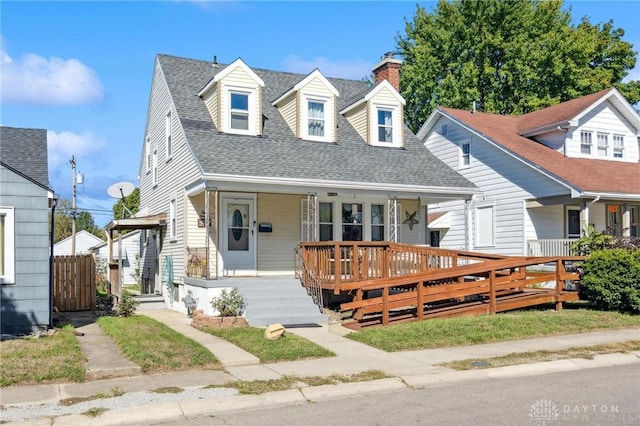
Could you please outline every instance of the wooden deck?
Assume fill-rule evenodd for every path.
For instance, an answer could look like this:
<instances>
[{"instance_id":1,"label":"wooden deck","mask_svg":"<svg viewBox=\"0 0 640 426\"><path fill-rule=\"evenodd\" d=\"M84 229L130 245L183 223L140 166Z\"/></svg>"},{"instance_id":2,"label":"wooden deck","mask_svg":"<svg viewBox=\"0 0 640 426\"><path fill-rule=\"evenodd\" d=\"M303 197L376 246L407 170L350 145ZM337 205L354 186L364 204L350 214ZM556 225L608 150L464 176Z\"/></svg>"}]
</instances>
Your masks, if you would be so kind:
<instances>
[{"instance_id":1,"label":"wooden deck","mask_svg":"<svg viewBox=\"0 0 640 426\"><path fill-rule=\"evenodd\" d=\"M353 312L353 327L386 325L397 322L451 316L491 314L541 304L554 303L559 311L563 302L578 299L578 291L565 289L565 283L579 280L578 273L565 271L567 263L583 259L579 257L511 257L391 243L333 242L329 243L303 243L298 250L300 272L298 275L310 291L328 292L349 297L350 301L341 303L340 310Z\"/></svg>"}]
</instances>

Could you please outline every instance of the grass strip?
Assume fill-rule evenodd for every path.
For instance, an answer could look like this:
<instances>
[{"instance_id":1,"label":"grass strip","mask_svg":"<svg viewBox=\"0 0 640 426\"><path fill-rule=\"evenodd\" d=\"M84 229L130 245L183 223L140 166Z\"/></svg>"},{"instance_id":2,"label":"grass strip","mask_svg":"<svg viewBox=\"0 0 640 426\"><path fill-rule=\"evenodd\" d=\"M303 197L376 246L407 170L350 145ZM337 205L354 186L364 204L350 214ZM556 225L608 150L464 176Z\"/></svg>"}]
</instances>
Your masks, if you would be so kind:
<instances>
[{"instance_id":1,"label":"grass strip","mask_svg":"<svg viewBox=\"0 0 640 426\"><path fill-rule=\"evenodd\" d=\"M198 343L173 330L164 324L145 316L134 316L130 317L100 317L97 321L100 327L115 341L127 358L141 366L143 373L153 373L200 368L220 368L218 361L212 353Z\"/></svg>"},{"instance_id":2,"label":"grass strip","mask_svg":"<svg viewBox=\"0 0 640 426\"><path fill-rule=\"evenodd\" d=\"M249 327L236 327L222 328L206 327L204 331L228 341L250 353L257 357L262 362L268 362L287 361L314 358L335 356L334 353L308 340L290 333L286 332L278 339L274 340L269 340L264 337L264 329Z\"/></svg>"},{"instance_id":3,"label":"grass strip","mask_svg":"<svg viewBox=\"0 0 640 426\"><path fill-rule=\"evenodd\" d=\"M389 377L386 373L378 370L368 370L357 374L349 375L341 375L335 374L327 377L319 376L314 376L300 377L292 375L286 375L278 379L268 380L246 381L239 381L231 382L221 385L211 385L204 388L233 388L238 390L240 394L259 394L311 386L331 385L377 380Z\"/></svg>"},{"instance_id":4,"label":"grass strip","mask_svg":"<svg viewBox=\"0 0 640 426\"><path fill-rule=\"evenodd\" d=\"M346 337L389 352L471 345L553 335L572 334L606 329L635 328L640 327L640 316L586 309L566 309L562 311L548 310L524 310L485 316L432 319L362 330L356 333L350 333Z\"/></svg>"},{"instance_id":5,"label":"grass strip","mask_svg":"<svg viewBox=\"0 0 640 426\"><path fill-rule=\"evenodd\" d=\"M481 358L456 361L438 364L437 365L457 370L467 370L493 368L505 366L526 364L576 358L591 359L596 355L616 353L627 353L635 351L640 351L640 341L629 341L625 342L584 347L577 347L564 350L550 351L538 351L519 353L515 353L503 356L490 358Z\"/></svg>"},{"instance_id":6,"label":"grass strip","mask_svg":"<svg viewBox=\"0 0 640 426\"><path fill-rule=\"evenodd\" d=\"M8 386L18 384L27 384L61 382L83 382L85 373L85 359L80 349L72 326L65 326L54 334L43 336L39 338L30 337L19 339L8 340L0 342L0 386Z\"/></svg>"}]
</instances>

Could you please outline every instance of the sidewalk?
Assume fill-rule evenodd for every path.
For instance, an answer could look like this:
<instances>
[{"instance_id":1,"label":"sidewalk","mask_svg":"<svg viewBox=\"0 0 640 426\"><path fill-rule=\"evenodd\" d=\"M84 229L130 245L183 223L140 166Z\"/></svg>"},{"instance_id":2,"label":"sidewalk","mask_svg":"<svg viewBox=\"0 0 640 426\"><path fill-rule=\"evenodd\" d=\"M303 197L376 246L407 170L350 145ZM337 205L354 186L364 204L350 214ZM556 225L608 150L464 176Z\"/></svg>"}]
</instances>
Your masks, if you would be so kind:
<instances>
[{"instance_id":1,"label":"sidewalk","mask_svg":"<svg viewBox=\"0 0 640 426\"><path fill-rule=\"evenodd\" d=\"M146 393L150 390L167 387L196 390L208 385L220 385L236 380L248 381L277 379L285 375L308 376L348 375L374 369L384 371L393 378L369 382L304 388L264 395L234 395L219 388L206 405L209 413L268 403L302 403L347 393L358 393L402 387L425 387L447 382L528 375L640 362L640 353L596 356L593 360L575 359L499 368L458 372L435 365L444 362L473 358L491 357L537 350L557 350L640 339L640 329L610 330L573 335L557 336L461 347L388 353L343 337L349 331L338 324L286 329L336 353L336 357L307 360L261 364L256 357L225 341L191 327L189 318L179 313L168 310L138 312L161 322L207 347L220 360L223 370L202 370L142 376L95 323L78 324L77 330L85 335L77 337L88 361L87 376L100 379L81 383L73 383L9 387L0 389L0 403L5 409L0 412L0 421L5 419L5 412L7 408L54 404L63 399L74 397L87 397L99 394L111 395L115 388L125 393ZM116 417L126 413L123 422L151 421L149 410L139 406L138 419L135 406L124 410L108 411L91 422L98 424L117 424ZM166 418L188 418L188 413L193 416L203 410L203 404L189 405L187 395L176 396L165 410ZM74 423L73 415L58 418L55 423L83 424L89 419L81 414ZM201 395L190 399L208 398ZM141 394L136 394L141 405Z\"/></svg>"}]
</instances>

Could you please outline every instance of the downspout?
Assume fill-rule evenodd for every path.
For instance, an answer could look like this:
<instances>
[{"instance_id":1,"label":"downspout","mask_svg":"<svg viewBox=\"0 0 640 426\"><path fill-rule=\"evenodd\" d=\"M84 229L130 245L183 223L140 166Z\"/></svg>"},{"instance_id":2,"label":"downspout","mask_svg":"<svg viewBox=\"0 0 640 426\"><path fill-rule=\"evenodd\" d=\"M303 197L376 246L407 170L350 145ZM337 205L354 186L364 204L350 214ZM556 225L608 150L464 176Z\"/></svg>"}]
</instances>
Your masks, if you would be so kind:
<instances>
[{"instance_id":1,"label":"downspout","mask_svg":"<svg viewBox=\"0 0 640 426\"><path fill-rule=\"evenodd\" d=\"M53 305L54 277L54 250L55 228L55 210L59 196L54 193L53 200L51 206L50 234L50 248L49 271L49 312L48 325L49 329L53 328Z\"/></svg>"}]
</instances>

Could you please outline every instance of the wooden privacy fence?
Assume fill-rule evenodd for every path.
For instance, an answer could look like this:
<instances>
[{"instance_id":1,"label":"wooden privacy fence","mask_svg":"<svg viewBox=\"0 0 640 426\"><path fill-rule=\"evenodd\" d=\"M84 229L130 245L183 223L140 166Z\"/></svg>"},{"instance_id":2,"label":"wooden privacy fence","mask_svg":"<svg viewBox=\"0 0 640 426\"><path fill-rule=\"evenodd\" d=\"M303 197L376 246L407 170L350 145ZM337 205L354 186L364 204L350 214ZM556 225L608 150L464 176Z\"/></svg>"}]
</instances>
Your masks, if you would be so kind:
<instances>
[{"instance_id":1,"label":"wooden privacy fence","mask_svg":"<svg viewBox=\"0 0 640 426\"><path fill-rule=\"evenodd\" d=\"M77 255L75 256L54 256L54 262L53 285L53 303L55 308L62 312L94 310L96 303L96 267L93 255Z\"/></svg>"}]
</instances>

